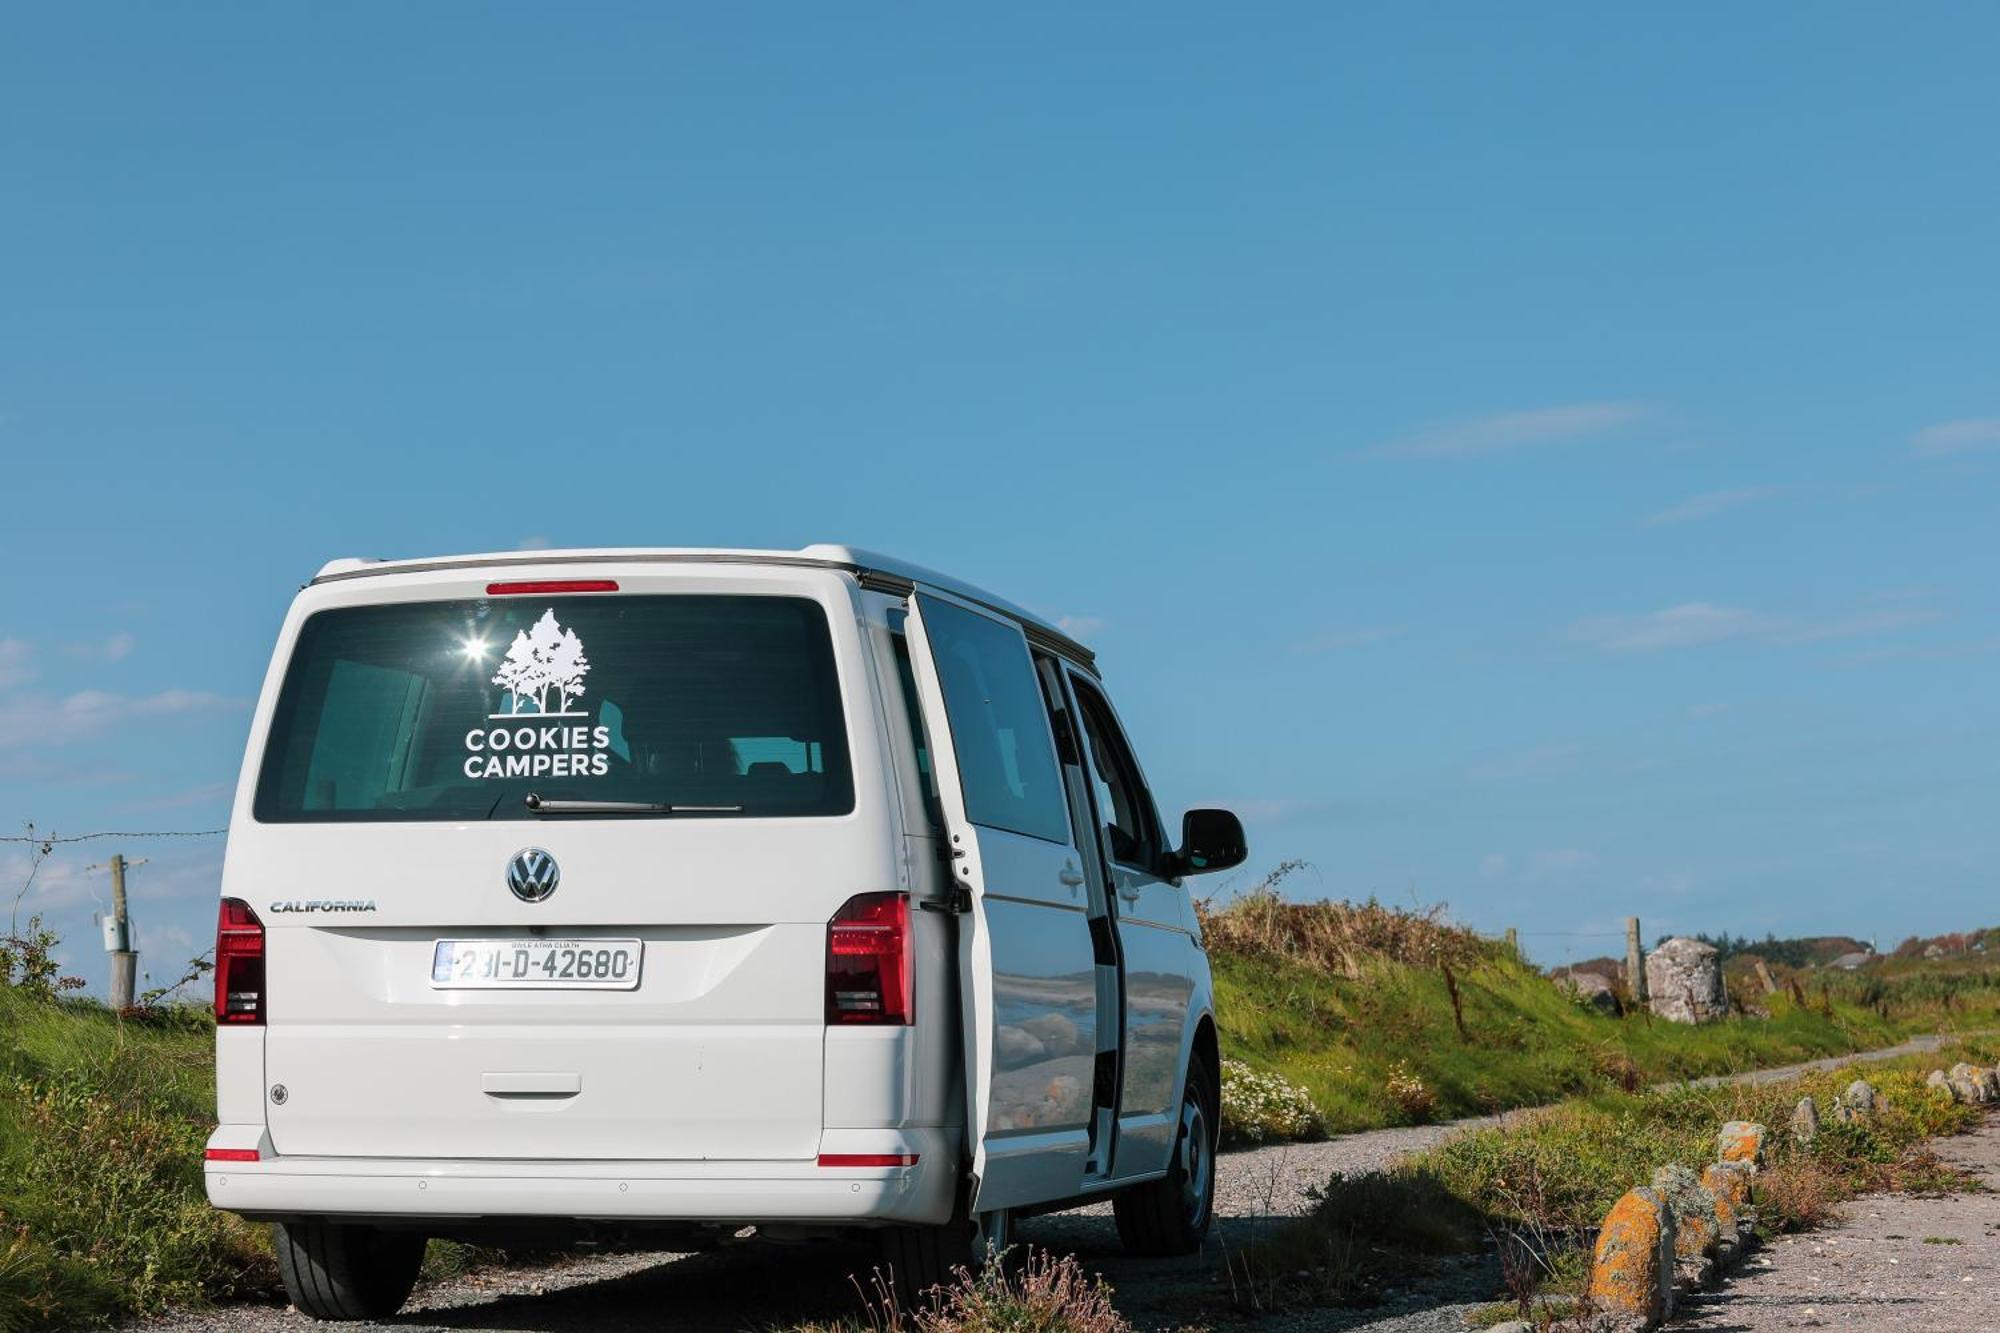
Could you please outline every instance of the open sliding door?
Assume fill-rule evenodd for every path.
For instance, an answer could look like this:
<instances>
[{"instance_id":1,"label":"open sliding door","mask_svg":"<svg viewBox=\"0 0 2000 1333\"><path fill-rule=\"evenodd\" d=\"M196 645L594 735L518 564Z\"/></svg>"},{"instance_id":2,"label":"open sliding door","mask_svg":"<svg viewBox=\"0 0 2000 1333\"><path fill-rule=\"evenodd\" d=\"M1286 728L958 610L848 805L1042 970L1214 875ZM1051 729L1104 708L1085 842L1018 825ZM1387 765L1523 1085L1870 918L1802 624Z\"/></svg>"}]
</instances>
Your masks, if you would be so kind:
<instances>
[{"instance_id":1,"label":"open sliding door","mask_svg":"<svg viewBox=\"0 0 2000 1333\"><path fill-rule=\"evenodd\" d=\"M965 1034L967 1117L974 1177L973 1212L986 1212L1066 1197L1080 1190L1089 1164L1100 1005L1088 911L1090 900L1044 698L1028 646L1018 626L950 596L925 590L912 594L906 630L945 821L954 898L967 910L959 919L959 967Z\"/></svg>"}]
</instances>

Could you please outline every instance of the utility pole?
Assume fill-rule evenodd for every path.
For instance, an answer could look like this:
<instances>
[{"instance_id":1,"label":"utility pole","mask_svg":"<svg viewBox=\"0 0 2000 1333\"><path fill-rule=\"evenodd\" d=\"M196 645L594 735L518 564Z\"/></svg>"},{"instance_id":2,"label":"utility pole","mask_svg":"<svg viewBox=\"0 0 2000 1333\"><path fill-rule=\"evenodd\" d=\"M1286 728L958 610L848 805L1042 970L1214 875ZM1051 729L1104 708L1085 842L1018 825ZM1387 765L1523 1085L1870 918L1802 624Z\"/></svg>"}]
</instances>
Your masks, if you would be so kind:
<instances>
[{"instance_id":1,"label":"utility pole","mask_svg":"<svg viewBox=\"0 0 2000 1333\"><path fill-rule=\"evenodd\" d=\"M1626 970L1628 986L1634 1002L1644 1004L1647 998L1640 919L1636 916L1626 919Z\"/></svg>"},{"instance_id":2,"label":"utility pole","mask_svg":"<svg viewBox=\"0 0 2000 1333\"><path fill-rule=\"evenodd\" d=\"M105 929L106 946L111 958L110 981L110 998L112 1010L121 1012L134 1004L138 954L134 951L127 905L125 875L127 864L122 854L114 854L110 861L113 903L112 916Z\"/></svg>"},{"instance_id":3,"label":"utility pole","mask_svg":"<svg viewBox=\"0 0 2000 1333\"><path fill-rule=\"evenodd\" d=\"M1518 934L1517 928L1509 926L1505 931L1505 941L1508 951L1518 959L1520 956Z\"/></svg>"}]
</instances>

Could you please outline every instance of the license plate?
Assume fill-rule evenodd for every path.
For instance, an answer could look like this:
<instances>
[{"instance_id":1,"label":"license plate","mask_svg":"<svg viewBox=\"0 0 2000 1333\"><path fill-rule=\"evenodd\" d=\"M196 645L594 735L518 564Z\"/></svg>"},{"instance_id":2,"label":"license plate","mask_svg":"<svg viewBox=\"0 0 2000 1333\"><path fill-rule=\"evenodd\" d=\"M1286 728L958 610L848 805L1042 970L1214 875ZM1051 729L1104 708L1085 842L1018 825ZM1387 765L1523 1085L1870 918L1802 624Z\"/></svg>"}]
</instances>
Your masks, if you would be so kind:
<instances>
[{"instance_id":1,"label":"license plate","mask_svg":"<svg viewBox=\"0 0 2000 1333\"><path fill-rule=\"evenodd\" d=\"M503 989L632 990L638 987L642 946L638 939L587 939L535 940L437 940L434 949L430 984L437 989Z\"/></svg>"}]
</instances>

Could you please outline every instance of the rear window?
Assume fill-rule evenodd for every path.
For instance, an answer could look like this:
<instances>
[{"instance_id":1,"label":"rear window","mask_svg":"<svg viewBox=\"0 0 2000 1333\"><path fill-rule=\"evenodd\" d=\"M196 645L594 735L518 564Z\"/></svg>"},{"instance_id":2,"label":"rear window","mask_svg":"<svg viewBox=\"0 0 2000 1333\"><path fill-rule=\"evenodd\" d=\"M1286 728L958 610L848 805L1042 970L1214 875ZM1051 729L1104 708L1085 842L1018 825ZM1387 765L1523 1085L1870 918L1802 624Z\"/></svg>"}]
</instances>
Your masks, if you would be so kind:
<instances>
[{"instance_id":1,"label":"rear window","mask_svg":"<svg viewBox=\"0 0 2000 1333\"><path fill-rule=\"evenodd\" d=\"M617 595L414 603L322 611L306 620L287 669L260 772L254 816L264 822L534 819L523 799L615 801L674 807L666 816L832 816L852 810L853 786L828 625L821 607L810 600L769 596Z\"/></svg>"}]
</instances>

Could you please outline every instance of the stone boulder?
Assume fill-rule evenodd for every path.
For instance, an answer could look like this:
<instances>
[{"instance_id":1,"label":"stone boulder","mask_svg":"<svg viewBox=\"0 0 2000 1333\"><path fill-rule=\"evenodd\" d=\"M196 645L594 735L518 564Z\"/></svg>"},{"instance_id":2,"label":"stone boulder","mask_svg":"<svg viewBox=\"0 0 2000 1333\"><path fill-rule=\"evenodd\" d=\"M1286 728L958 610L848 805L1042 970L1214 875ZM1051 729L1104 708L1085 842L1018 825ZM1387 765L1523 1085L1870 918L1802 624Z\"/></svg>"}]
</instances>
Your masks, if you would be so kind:
<instances>
[{"instance_id":1,"label":"stone boulder","mask_svg":"<svg viewBox=\"0 0 2000 1333\"><path fill-rule=\"evenodd\" d=\"M1738 1162L1717 1162L1703 1168L1700 1183L1716 1198L1719 1223L1724 1236L1733 1234L1739 1252L1747 1250L1754 1243L1756 1218L1752 1203L1751 1168L1746 1164Z\"/></svg>"},{"instance_id":2,"label":"stone boulder","mask_svg":"<svg viewBox=\"0 0 2000 1333\"><path fill-rule=\"evenodd\" d=\"M1666 1200L1675 1221L1675 1277L1684 1289L1696 1290L1709 1285L1724 1258L1720 1222L1715 1196L1702 1186L1695 1173L1682 1165L1668 1165L1655 1170L1651 1187ZM1728 1241L1729 1250L1734 1251L1733 1232Z\"/></svg>"},{"instance_id":3,"label":"stone boulder","mask_svg":"<svg viewBox=\"0 0 2000 1333\"><path fill-rule=\"evenodd\" d=\"M1588 1296L1591 1306L1616 1327L1652 1328L1672 1314L1675 1296L1675 1215L1658 1192L1641 1186L1622 1196L1608 1213L1595 1244Z\"/></svg>"},{"instance_id":4,"label":"stone boulder","mask_svg":"<svg viewBox=\"0 0 2000 1333\"><path fill-rule=\"evenodd\" d=\"M1996 1080L1993 1071L1960 1061L1952 1067L1947 1076L1950 1087L1956 1100L1972 1105L1984 1105L2000 1099L2000 1080Z\"/></svg>"},{"instance_id":5,"label":"stone boulder","mask_svg":"<svg viewBox=\"0 0 2000 1333\"><path fill-rule=\"evenodd\" d=\"M1692 938L1673 938L1660 945L1645 959L1645 975L1650 1007L1655 1014L1671 1021L1694 1024L1722 1018L1728 1013L1728 1001L1715 948Z\"/></svg>"},{"instance_id":6,"label":"stone boulder","mask_svg":"<svg viewBox=\"0 0 2000 1333\"><path fill-rule=\"evenodd\" d=\"M1841 1095L1841 1103L1863 1117L1870 1115L1876 1110L1878 1094L1874 1086L1864 1079L1858 1078L1851 1082Z\"/></svg>"},{"instance_id":7,"label":"stone boulder","mask_svg":"<svg viewBox=\"0 0 2000 1333\"><path fill-rule=\"evenodd\" d=\"M1946 1073L1941 1070L1931 1070L1926 1080L1926 1086L1934 1091L1943 1095L1946 1099L1954 1101L1960 1100L1959 1093Z\"/></svg>"},{"instance_id":8,"label":"stone boulder","mask_svg":"<svg viewBox=\"0 0 2000 1333\"><path fill-rule=\"evenodd\" d=\"M1556 984L1578 1002L1606 1015L1615 1016L1620 1013L1620 1004L1616 989L1611 981L1597 973L1566 971L1555 978Z\"/></svg>"},{"instance_id":9,"label":"stone boulder","mask_svg":"<svg viewBox=\"0 0 2000 1333\"><path fill-rule=\"evenodd\" d=\"M1795 1143L1802 1147L1810 1148L1818 1137L1821 1123L1817 1103L1811 1096L1804 1096L1797 1104L1790 1120L1790 1132Z\"/></svg>"},{"instance_id":10,"label":"stone boulder","mask_svg":"<svg viewBox=\"0 0 2000 1333\"><path fill-rule=\"evenodd\" d=\"M1744 1165L1753 1173L1765 1163L1767 1129L1757 1122L1733 1121L1725 1124L1718 1135L1718 1161L1727 1164L1735 1163Z\"/></svg>"}]
</instances>

